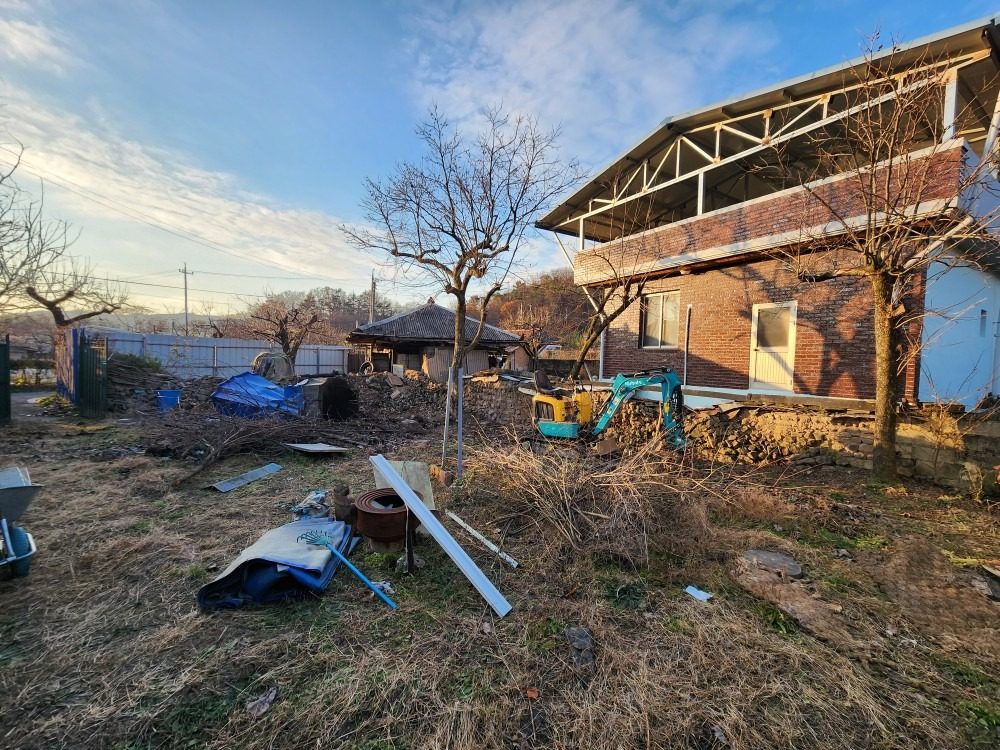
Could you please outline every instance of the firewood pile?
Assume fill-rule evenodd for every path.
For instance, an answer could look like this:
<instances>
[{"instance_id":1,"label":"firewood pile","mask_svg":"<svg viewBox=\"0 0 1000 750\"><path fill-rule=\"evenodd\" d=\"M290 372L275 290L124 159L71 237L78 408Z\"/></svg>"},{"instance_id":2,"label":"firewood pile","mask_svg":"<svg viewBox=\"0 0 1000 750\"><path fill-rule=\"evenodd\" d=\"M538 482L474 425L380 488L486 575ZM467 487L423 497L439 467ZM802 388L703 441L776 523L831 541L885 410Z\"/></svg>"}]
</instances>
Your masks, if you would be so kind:
<instances>
[{"instance_id":1,"label":"firewood pile","mask_svg":"<svg viewBox=\"0 0 1000 750\"><path fill-rule=\"evenodd\" d=\"M792 459L800 463L828 463L830 449L848 450L837 441L838 430L831 424L830 416L792 408L740 406L732 406L701 410L690 417L685 425L685 432L690 445L706 457L725 462L756 464Z\"/></svg>"},{"instance_id":2,"label":"firewood pile","mask_svg":"<svg viewBox=\"0 0 1000 750\"><path fill-rule=\"evenodd\" d=\"M110 411L121 413L150 413L158 410L156 390L182 390L181 408L207 402L221 379L212 376L183 380L159 369L157 361L129 356L112 355L108 360L108 405Z\"/></svg>"},{"instance_id":3,"label":"firewood pile","mask_svg":"<svg viewBox=\"0 0 1000 750\"><path fill-rule=\"evenodd\" d=\"M397 420L404 417L436 424L443 419L447 385L433 382L421 373L407 370L407 375L403 377L390 373L377 373L366 376L349 376L358 394L361 414L374 419Z\"/></svg>"},{"instance_id":4,"label":"firewood pile","mask_svg":"<svg viewBox=\"0 0 1000 750\"><path fill-rule=\"evenodd\" d=\"M833 451L842 452L844 461L864 457L863 446L842 445L838 439L842 431L832 424L828 415L787 407L731 405L686 412L683 427L688 449L703 458L724 463L763 464L783 460L793 460L798 464L834 463ZM608 429L622 448L635 449L661 433L662 427L656 409L645 403L632 401L623 405Z\"/></svg>"},{"instance_id":5,"label":"firewood pile","mask_svg":"<svg viewBox=\"0 0 1000 750\"><path fill-rule=\"evenodd\" d=\"M623 404L614 417L608 429L608 434L614 437L620 446L625 449L636 449L647 444L662 433L662 422L658 412L658 405L633 400ZM599 414L607 395L595 393L595 397L601 395L605 398L595 398L595 415Z\"/></svg>"}]
</instances>

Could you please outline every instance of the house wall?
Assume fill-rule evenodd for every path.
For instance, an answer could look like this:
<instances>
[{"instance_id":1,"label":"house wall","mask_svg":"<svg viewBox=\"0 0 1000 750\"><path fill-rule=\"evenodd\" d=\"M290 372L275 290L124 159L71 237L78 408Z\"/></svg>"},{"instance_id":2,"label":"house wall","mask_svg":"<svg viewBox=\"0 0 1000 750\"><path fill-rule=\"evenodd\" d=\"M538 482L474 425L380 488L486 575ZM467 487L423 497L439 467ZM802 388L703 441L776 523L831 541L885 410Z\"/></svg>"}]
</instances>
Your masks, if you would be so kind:
<instances>
[{"instance_id":1,"label":"house wall","mask_svg":"<svg viewBox=\"0 0 1000 750\"><path fill-rule=\"evenodd\" d=\"M874 397L874 339L871 295L864 279L845 277L819 283L803 283L781 261L770 259L647 282L646 293L679 291L679 347L670 350L640 348L640 303L634 303L608 328L605 352L605 374L669 366L682 376L687 305L692 305L688 375L689 386L747 389L749 381L752 306L761 303L798 301L793 384L793 392L822 396L869 399ZM918 361L906 369L904 397L916 401ZM919 325L910 333L919 341Z\"/></svg>"},{"instance_id":2,"label":"house wall","mask_svg":"<svg viewBox=\"0 0 1000 750\"><path fill-rule=\"evenodd\" d=\"M432 380L436 382L448 382L448 371L453 353L453 347L444 346L438 347L428 347L423 350L423 359L421 370ZM478 349L467 353L464 358L464 371L469 374L489 368L489 356L487 351Z\"/></svg>"},{"instance_id":3,"label":"house wall","mask_svg":"<svg viewBox=\"0 0 1000 750\"><path fill-rule=\"evenodd\" d=\"M574 275L577 285L593 284L613 278L612 268L634 273L654 272L675 265L777 247L843 230L834 217L865 219L866 207L856 179L845 175L813 183L813 198L805 188L797 187L683 220L578 252L574 260ZM958 191L965 150L961 140L953 140L939 150L912 162L902 173L908 176L908 181L897 188L900 195L920 205L922 210L940 210L944 200L954 198Z\"/></svg>"},{"instance_id":4,"label":"house wall","mask_svg":"<svg viewBox=\"0 0 1000 750\"><path fill-rule=\"evenodd\" d=\"M959 402L972 409L986 394L1000 392L998 337L1000 330L1000 277L974 268L937 263L928 269L927 280L926 312L923 329L920 391L923 399Z\"/></svg>"}]
</instances>

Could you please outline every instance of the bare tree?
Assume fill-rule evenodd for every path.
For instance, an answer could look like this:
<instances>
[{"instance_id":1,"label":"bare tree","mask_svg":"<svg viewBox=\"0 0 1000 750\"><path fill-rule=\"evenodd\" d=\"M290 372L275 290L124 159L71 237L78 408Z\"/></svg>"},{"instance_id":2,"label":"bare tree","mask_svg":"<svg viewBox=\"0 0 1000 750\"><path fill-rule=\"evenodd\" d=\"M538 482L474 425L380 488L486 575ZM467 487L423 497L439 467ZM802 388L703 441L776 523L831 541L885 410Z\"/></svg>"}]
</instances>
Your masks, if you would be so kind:
<instances>
[{"instance_id":1,"label":"bare tree","mask_svg":"<svg viewBox=\"0 0 1000 750\"><path fill-rule=\"evenodd\" d=\"M26 288L36 281L39 272L60 262L65 256L69 244L68 227L64 222L45 220L44 215L44 201L31 199L14 181L14 176L19 164L19 155L12 166L0 174L0 310L23 309Z\"/></svg>"},{"instance_id":2,"label":"bare tree","mask_svg":"<svg viewBox=\"0 0 1000 750\"><path fill-rule=\"evenodd\" d=\"M72 258L65 258L36 269L24 290L24 294L37 305L49 311L57 328L65 327L97 316L110 314L122 309L128 302L128 289L122 285L108 279L101 279L93 273L88 263Z\"/></svg>"},{"instance_id":3,"label":"bare tree","mask_svg":"<svg viewBox=\"0 0 1000 750\"><path fill-rule=\"evenodd\" d=\"M19 162L19 156L14 165L0 175L0 310L22 310L41 307L49 311L57 327L62 327L103 314L110 314L122 308L128 300L127 290L118 284L96 277L88 263L70 256L67 251L72 241L67 222L45 219L43 199L34 200L18 187L13 178Z\"/></svg>"},{"instance_id":4,"label":"bare tree","mask_svg":"<svg viewBox=\"0 0 1000 750\"><path fill-rule=\"evenodd\" d=\"M507 306L501 311L500 323L504 328L515 332L521 335L523 339L523 346L531 360L531 369L535 368L543 345L554 343L557 338L550 333L550 326L553 318L552 311L547 305L526 305L522 303Z\"/></svg>"},{"instance_id":5,"label":"bare tree","mask_svg":"<svg viewBox=\"0 0 1000 750\"><path fill-rule=\"evenodd\" d=\"M294 362L299 349L309 336L319 328L321 320L320 314L311 296L293 293L285 293L281 295L272 295L249 310L247 323L249 334L273 342L281 347L283 353Z\"/></svg>"},{"instance_id":6,"label":"bare tree","mask_svg":"<svg viewBox=\"0 0 1000 750\"><path fill-rule=\"evenodd\" d=\"M609 212L608 219L610 236L620 238L602 244L577 255L576 265L586 265L580 268L581 276L595 275L601 278L600 284L586 289L592 310L582 338L579 353L569 373L571 379L578 379L588 353L612 323L642 297L647 281L640 261L653 254L648 244L656 242L656 236L643 233L655 225L652 200L642 200L624 204L616 211ZM607 188L614 194L618 192L618 185L629 178L619 174Z\"/></svg>"},{"instance_id":7,"label":"bare tree","mask_svg":"<svg viewBox=\"0 0 1000 750\"><path fill-rule=\"evenodd\" d=\"M877 36L872 39L864 64L853 70L838 104L841 115L828 126L773 148L759 172L787 186L803 185L804 198L795 215L802 216L802 241L773 254L791 265L800 280L817 283L848 276L865 280L872 295L875 357L875 427L873 465L875 475L886 480L896 477L896 429L902 377L908 365L919 357L924 285L929 274L960 264L979 265L987 248L996 248L996 200L983 200L996 191L995 126L979 161L953 139L975 120L980 128L991 121L989 113L977 112L971 104L963 110L954 104L958 71L945 60L922 59L903 67L895 49L881 54Z\"/></svg>"},{"instance_id":8,"label":"bare tree","mask_svg":"<svg viewBox=\"0 0 1000 750\"><path fill-rule=\"evenodd\" d=\"M485 130L473 138L457 131L437 109L432 109L427 120L416 129L426 153L419 162L401 164L393 175L381 182L368 180L363 205L367 219L377 228L342 227L349 240L359 248L384 252L402 266L415 268L455 299L456 309L452 368L460 367L466 352L478 344L491 298L500 290L537 212L578 179L575 164L564 168L554 161L556 131L543 131L532 118L508 116L496 108L485 113ZM472 286L482 289L478 328L470 338L466 333L467 297Z\"/></svg>"}]
</instances>

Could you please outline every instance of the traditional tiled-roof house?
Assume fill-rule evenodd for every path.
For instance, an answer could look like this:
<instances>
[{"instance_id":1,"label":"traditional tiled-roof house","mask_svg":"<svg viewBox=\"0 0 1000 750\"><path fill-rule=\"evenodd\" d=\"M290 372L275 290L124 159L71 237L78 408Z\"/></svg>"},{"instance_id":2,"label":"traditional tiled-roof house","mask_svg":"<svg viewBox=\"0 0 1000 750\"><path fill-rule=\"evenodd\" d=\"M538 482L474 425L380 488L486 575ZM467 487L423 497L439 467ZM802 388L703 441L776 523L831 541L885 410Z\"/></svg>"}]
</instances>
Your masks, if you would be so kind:
<instances>
[{"instance_id":1,"label":"traditional tiled-roof house","mask_svg":"<svg viewBox=\"0 0 1000 750\"><path fill-rule=\"evenodd\" d=\"M394 364L409 369L421 371L437 382L446 382L453 351L455 316L453 311L438 305L432 300L413 310L360 326L352 331L347 338L348 343L370 345L371 359L377 368L387 370ZM464 370L469 373L500 365L506 358L510 349L519 345L522 340L518 335L485 323L482 333L475 349L465 354ZM466 343L471 342L479 326L478 319L467 316L465 327Z\"/></svg>"}]
</instances>

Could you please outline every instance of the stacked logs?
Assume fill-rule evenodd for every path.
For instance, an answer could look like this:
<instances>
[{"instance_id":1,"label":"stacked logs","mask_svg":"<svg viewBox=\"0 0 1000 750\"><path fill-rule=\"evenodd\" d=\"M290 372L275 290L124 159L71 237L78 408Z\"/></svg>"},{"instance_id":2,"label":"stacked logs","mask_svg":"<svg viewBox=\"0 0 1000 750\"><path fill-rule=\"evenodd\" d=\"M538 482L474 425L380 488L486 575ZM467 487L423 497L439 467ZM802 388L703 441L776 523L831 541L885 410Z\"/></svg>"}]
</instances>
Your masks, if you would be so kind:
<instances>
[{"instance_id":1,"label":"stacked logs","mask_svg":"<svg viewBox=\"0 0 1000 750\"><path fill-rule=\"evenodd\" d=\"M182 390L181 407L207 402L221 379L212 376L183 380L159 369L154 361L134 357L111 356L108 360L107 370L108 392L108 406L110 411L148 413L158 410L156 390Z\"/></svg>"}]
</instances>

